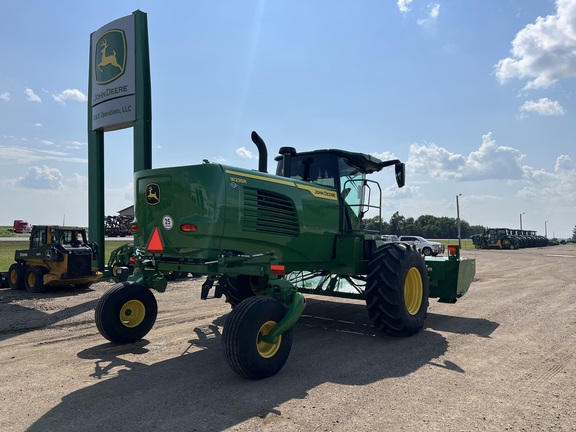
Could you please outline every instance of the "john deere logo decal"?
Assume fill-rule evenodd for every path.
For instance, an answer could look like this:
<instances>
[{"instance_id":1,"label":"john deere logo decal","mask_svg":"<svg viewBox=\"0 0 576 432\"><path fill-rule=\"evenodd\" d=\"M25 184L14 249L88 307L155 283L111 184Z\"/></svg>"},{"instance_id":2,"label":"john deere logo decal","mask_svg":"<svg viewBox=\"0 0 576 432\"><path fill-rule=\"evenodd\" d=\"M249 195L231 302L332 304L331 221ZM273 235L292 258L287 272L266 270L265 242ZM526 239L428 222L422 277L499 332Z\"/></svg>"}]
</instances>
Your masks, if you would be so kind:
<instances>
[{"instance_id":1,"label":"john deere logo decal","mask_svg":"<svg viewBox=\"0 0 576 432\"><path fill-rule=\"evenodd\" d=\"M146 201L148 205L155 205L159 203L160 203L160 189L158 184L154 183L151 183L146 186Z\"/></svg>"},{"instance_id":2,"label":"john deere logo decal","mask_svg":"<svg viewBox=\"0 0 576 432\"><path fill-rule=\"evenodd\" d=\"M95 54L95 72L96 82L101 85L109 83L120 77L124 72L126 64L126 38L123 30L110 30L101 36L97 43Z\"/></svg>"}]
</instances>

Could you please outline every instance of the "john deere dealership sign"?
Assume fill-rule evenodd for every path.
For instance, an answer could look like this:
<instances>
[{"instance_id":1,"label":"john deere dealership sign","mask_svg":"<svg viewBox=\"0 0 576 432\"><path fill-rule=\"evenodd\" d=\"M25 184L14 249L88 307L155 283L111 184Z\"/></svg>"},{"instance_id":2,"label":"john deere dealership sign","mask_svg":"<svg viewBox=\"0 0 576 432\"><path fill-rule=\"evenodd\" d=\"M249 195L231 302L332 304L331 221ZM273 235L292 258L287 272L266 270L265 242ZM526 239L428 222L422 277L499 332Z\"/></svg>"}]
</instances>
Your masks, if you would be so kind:
<instances>
[{"instance_id":1,"label":"john deere dealership sign","mask_svg":"<svg viewBox=\"0 0 576 432\"><path fill-rule=\"evenodd\" d=\"M136 109L135 96L136 92L135 77L135 53L134 14L112 22L102 27L91 35L91 109L92 130L101 130L108 131L132 126L136 116Z\"/></svg>"}]
</instances>

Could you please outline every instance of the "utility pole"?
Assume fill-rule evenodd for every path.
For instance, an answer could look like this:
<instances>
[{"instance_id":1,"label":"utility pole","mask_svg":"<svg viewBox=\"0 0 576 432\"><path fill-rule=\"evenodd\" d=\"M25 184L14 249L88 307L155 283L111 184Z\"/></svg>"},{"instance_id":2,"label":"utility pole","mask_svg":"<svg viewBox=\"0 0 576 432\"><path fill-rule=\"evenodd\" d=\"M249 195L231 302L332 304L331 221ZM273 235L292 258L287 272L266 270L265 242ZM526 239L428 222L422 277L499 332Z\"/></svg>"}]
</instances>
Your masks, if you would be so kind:
<instances>
[{"instance_id":1,"label":"utility pole","mask_svg":"<svg viewBox=\"0 0 576 432\"><path fill-rule=\"evenodd\" d=\"M457 217L457 223L458 243L460 250L461 248L461 224L459 206L459 197L463 195L461 194L457 194L459 195L456 195Z\"/></svg>"}]
</instances>

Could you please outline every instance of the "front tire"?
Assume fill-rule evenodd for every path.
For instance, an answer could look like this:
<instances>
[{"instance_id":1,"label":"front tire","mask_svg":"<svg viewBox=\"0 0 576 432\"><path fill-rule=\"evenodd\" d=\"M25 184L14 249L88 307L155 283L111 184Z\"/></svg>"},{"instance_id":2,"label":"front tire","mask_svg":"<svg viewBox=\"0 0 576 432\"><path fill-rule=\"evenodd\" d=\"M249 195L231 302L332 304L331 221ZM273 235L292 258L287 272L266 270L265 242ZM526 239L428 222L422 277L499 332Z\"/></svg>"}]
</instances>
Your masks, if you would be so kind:
<instances>
[{"instance_id":1,"label":"front tire","mask_svg":"<svg viewBox=\"0 0 576 432\"><path fill-rule=\"evenodd\" d=\"M95 311L95 319L97 327L102 336L112 342L123 344L135 342L141 339L150 331L154 324L157 316L157 302L152 292L147 288L139 284L126 282L122 282L114 285L99 299Z\"/></svg>"},{"instance_id":2,"label":"front tire","mask_svg":"<svg viewBox=\"0 0 576 432\"><path fill-rule=\"evenodd\" d=\"M366 302L370 320L373 326L394 336L410 336L418 332L423 326L427 313L429 293L429 285L427 268L424 260L415 248L404 244L390 244L378 249L369 264L369 271L367 279Z\"/></svg>"},{"instance_id":3,"label":"front tire","mask_svg":"<svg viewBox=\"0 0 576 432\"><path fill-rule=\"evenodd\" d=\"M275 374L283 367L290 353L293 336L292 327L281 335L277 343L265 343L261 338L270 332L273 327L286 315L286 309L283 304L272 298L260 296L254 296L246 299L238 304L229 315L225 323L222 340L225 358L232 370L244 378L256 380L269 377Z\"/></svg>"}]
</instances>

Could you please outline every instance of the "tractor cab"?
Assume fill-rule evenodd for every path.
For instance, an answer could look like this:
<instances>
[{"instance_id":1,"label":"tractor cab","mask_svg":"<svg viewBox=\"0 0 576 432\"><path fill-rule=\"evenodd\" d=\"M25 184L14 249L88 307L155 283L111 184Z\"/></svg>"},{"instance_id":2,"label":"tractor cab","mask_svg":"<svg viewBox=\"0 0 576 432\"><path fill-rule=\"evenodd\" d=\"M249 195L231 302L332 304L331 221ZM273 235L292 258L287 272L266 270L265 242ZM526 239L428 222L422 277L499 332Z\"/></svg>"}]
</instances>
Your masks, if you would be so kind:
<instances>
[{"instance_id":1,"label":"tractor cab","mask_svg":"<svg viewBox=\"0 0 576 432\"><path fill-rule=\"evenodd\" d=\"M398 188L404 186L405 178L405 171L404 164L397 160L382 161L370 155L333 149L320 150L308 152L297 153L293 147L283 147L279 151L280 155L275 158L277 165L276 175L302 181L311 182L336 189L342 210L340 221L340 230L345 231L356 231L361 229L361 220L370 209L375 209L381 218L381 204L379 199L376 204L371 203L372 187L381 192L379 184L375 181L366 179L366 174L377 172L383 168L391 165L395 165Z\"/></svg>"}]
</instances>

